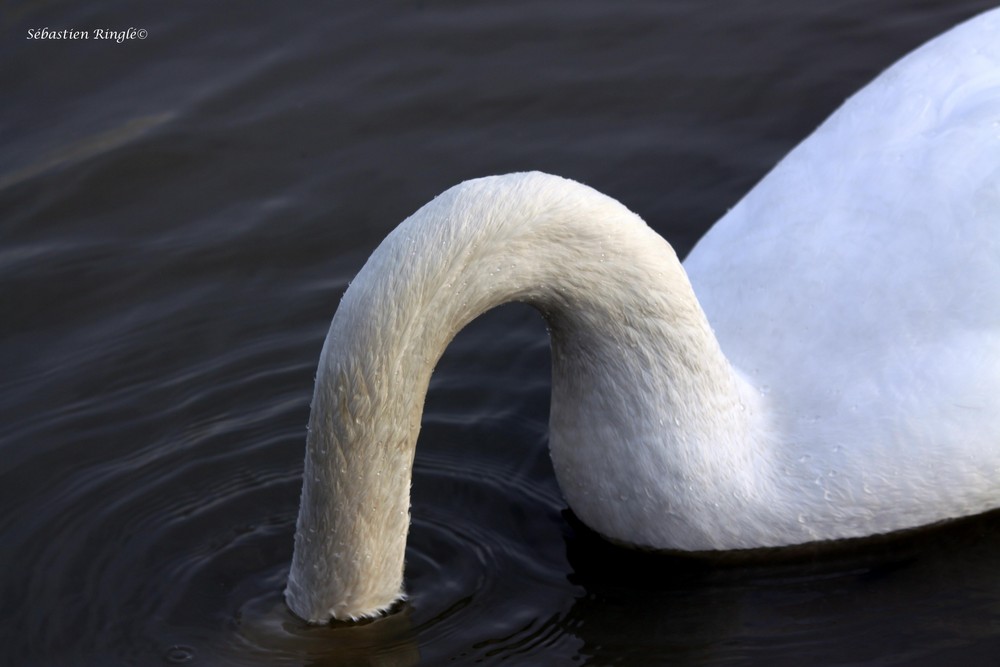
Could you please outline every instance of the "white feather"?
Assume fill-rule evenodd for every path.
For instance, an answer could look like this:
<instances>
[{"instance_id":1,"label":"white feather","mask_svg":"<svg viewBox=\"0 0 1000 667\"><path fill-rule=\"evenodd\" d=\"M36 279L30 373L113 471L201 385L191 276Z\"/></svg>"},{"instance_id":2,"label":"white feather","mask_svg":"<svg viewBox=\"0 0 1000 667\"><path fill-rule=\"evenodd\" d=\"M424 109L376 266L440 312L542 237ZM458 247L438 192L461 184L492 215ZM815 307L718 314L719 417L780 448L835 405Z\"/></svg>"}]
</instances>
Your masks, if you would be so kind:
<instances>
[{"instance_id":1,"label":"white feather","mask_svg":"<svg viewBox=\"0 0 1000 667\"><path fill-rule=\"evenodd\" d=\"M1000 505L1000 96L1000 9L956 27L903 59L849 101L780 164L700 241L682 267L671 247L622 205L578 183L542 174L516 174L464 182L424 206L385 239L347 291L324 344L316 382L295 551L286 597L293 611L312 622L375 615L400 598L413 456L423 403L433 366L457 331L487 309L514 299L534 305L549 322L554 359L549 448L565 499L584 522L613 540L643 547L690 550L725 550L780 546L888 532L983 511Z\"/></svg>"}]
</instances>

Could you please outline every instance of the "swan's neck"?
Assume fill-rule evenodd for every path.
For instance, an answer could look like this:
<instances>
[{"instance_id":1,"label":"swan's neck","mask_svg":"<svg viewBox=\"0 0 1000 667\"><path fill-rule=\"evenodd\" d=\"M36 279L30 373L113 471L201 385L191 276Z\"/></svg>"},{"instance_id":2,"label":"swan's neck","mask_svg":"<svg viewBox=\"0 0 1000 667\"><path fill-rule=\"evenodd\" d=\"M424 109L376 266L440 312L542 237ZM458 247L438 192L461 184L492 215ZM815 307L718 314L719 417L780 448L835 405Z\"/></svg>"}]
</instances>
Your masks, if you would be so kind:
<instances>
[{"instance_id":1,"label":"swan's neck","mask_svg":"<svg viewBox=\"0 0 1000 667\"><path fill-rule=\"evenodd\" d=\"M347 291L333 321L320 360L309 426L302 501L286 598L294 612L313 622L373 615L401 597L412 465L424 399L433 367L454 335L476 316L501 303L520 300L536 307L548 322L552 339L553 375L550 446L560 486L579 518L610 538L644 545L713 548L703 533L702 507L676 505L692 477L740 490L741 467L754 457L754 395L723 356L672 248L637 217L615 201L578 184L551 176L528 174L469 181L444 193L401 224L378 248Z\"/></svg>"}]
</instances>

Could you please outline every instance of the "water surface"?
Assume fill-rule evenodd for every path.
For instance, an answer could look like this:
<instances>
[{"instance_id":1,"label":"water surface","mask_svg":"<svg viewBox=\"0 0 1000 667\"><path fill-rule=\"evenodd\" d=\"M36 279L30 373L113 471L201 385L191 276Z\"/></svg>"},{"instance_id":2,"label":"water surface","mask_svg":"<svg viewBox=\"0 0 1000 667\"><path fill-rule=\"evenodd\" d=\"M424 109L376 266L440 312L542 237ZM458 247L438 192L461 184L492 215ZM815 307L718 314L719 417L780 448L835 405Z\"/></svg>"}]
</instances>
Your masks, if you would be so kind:
<instances>
[{"instance_id":1,"label":"water surface","mask_svg":"<svg viewBox=\"0 0 1000 667\"><path fill-rule=\"evenodd\" d=\"M406 575L410 601L389 617L359 626L306 627L287 612L280 597L290 560L312 379L323 337L341 294L370 251L403 218L443 189L469 177L536 168L585 181L635 210L684 254L707 227L848 95L908 50L991 3L966 1L712 2L255 2L227 5L182 1L156 4L45 2L4 5L0 36L0 506L0 653L10 665L283 665L535 664L794 665L990 664L1000 652L1000 525L993 515L905 539L781 563L725 564L638 555L605 546L567 516L547 458L548 348L542 320L524 306L501 307L473 324L450 346L432 381L417 456ZM144 30L145 40L27 40L28 28Z\"/></svg>"}]
</instances>

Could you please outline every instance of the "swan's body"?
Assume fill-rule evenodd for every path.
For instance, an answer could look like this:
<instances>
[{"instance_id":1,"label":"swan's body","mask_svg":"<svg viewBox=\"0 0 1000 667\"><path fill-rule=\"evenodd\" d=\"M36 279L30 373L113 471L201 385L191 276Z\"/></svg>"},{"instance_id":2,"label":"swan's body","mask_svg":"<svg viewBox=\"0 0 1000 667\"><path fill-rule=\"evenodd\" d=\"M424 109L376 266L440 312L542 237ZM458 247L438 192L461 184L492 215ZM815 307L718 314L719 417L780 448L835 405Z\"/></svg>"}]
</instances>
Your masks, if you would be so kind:
<instances>
[{"instance_id":1,"label":"swan's body","mask_svg":"<svg viewBox=\"0 0 1000 667\"><path fill-rule=\"evenodd\" d=\"M466 182L444 193L405 221L378 248L344 296L321 355L310 423L302 503L287 599L294 612L311 621L372 615L400 598L412 463L423 403L432 368L455 333L485 310L514 299L532 304L544 315L551 331L553 366L550 448L560 487L579 519L613 540L638 546L699 551L779 546L888 532L1000 507L1000 9L961 25L910 54L845 104L704 237L682 267L669 245L622 205L582 185L544 174L520 174Z\"/></svg>"}]
</instances>

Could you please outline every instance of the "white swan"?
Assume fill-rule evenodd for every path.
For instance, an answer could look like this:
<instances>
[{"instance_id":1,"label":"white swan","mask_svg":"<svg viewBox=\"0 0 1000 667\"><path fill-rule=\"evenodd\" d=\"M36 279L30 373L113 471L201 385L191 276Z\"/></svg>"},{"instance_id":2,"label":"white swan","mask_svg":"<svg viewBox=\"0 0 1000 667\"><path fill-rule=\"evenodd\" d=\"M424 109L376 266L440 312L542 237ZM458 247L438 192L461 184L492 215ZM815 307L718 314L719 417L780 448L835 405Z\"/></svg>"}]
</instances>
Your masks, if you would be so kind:
<instances>
[{"instance_id":1,"label":"white swan","mask_svg":"<svg viewBox=\"0 0 1000 667\"><path fill-rule=\"evenodd\" d=\"M551 331L553 365L550 432L551 456L564 497L582 521L612 540L637 546L685 550L732 550L866 536L984 511L1000 505L1000 9L963 24L911 53L846 103L709 232L681 266L672 248L624 206L582 185L544 174L518 174L468 181L443 193L400 225L377 249L347 291L332 324L321 355L310 420L301 507L286 598L293 612L312 622L373 616L401 597L412 463L424 398L433 367L456 332L488 308L516 299L541 311Z\"/></svg>"}]
</instances>

